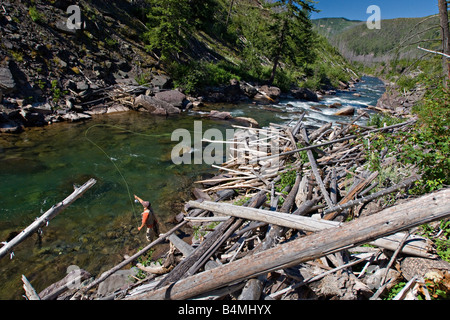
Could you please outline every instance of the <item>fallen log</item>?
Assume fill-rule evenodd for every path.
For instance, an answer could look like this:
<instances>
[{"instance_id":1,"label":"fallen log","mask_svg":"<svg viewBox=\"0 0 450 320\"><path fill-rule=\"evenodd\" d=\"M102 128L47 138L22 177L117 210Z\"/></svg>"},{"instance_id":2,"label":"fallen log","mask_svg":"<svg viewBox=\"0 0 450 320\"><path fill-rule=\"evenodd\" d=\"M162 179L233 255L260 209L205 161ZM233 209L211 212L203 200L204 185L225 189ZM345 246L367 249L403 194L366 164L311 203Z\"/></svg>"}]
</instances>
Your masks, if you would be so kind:
<instances>
[{"instance_id":1,"label":"fallen log","mask_svg":"<svg viewBox=\"0 0 450 320\"><path fill-rule=\"evenodd\" d=\"M28 300L41 300L40 296L37 293L28 280L25 275L22 275L23 287L26 296Z\"/></svg>"},{"instance_id":2,"label":"fallen log","mask_svg":"<svg viewBox=\"0 0 450 320\"><path fill-rule=\"evenodd\" d=\"M38 218L30 225L2 247L0 249L0 259L9 253L13 252L13 248L25 240L44 226L51 220L84 194L84 193L96 183L96 179L91 179L80 187L75 189L73 193L61 202L51 208L40 217Z\"/></svg>"},{"instance_id":3,"label":"fallen log","mask_svg":"<svg viewBox=\"0 0 450 320\"><path fill-rule=\"evenodd\" d=\"M224 241L224 235L228 235L229 229L234 231L236 223L240 223L235 218L231 217L226 221L221 224L202 242L198 248L172 270L155 288L159 288L178 280L185 276L189 272L193 273L193 270L202 266L213 252L212 249L214 249ZM254 197L252 205L260 204L258 199L263 195L265 196L265 193L259 193Z\"/></svg>"},{"instance_id":4,"label":"fallen log","mask_svg":"<svg viewBox=\"0 0 450 320\"><path fill-rule=\"evenodd\" d=\"M307 154L311 168L313 172L315 178L319 186L323 196L328 206L332 208L333 204L328 192L325 187L322 179L320 175L318 170L317 163L311 150L307 150ZM305 128L303 126L301 129L303 139L307 145L308 143L309 145L309 139Z\"/></svg>"},{"instance_id":5,"label":"fallen log","mask_svg":"<svg viewBox=\"0 0 450 320\"><path fill-rule=\"evenodd\" d=\"M107 279L113 274L123 268L127 265L131 263L145 253L158 244L163 242L168 239L170 235L181 228L189 222L185 220L180 223L168 231L164 234L159 235L159 237L155 240L139 251L137 253L121 262L109 270L105 272L97 279L84 288L80 289L81 294L87 293L88 291ZM192 215L195 216L199 215L203 213L203 211L199 211Z\"/></svg>"},{"instance_id":6,"label":"fallen log","mask_svg":"<svg viewBox=\"0 0 450 320\"><path fill-rule=\"evenodd\" d=\"M191 201L188 203L193 207L239 218L264 222L270 224L304 231L315 232L330 228L340 227L344 224L338 222L321 219L319 220L313 218L301 216L301 213L295 213L300 215L289 214L260 209L241 207L226 203L217 203L205 201L202 203ZM431 258L436 257L429 253L430 249L430 245L426 239L418 236L411 235L408 239L407 243L402 247L402 253L423 257ZM395 251L404 235L400 232L392 235L380 238L369 243L369 244L393 251Z\"/></svg>"},{"instance_id":7,"label":"fallen log","mask_svg":"<svg viewBox=\"0 0 450 320\"><path fill-rule=\"evenodd\" d=\"M443 219L450 216L450 189L447 188L438 192L424 196L384 210L376 214L358 219L344 224L338 228L332 228L283 244L271 249L241 259L214 269L203 272L189 277L159 289L130 297L131 300L148 299L164 299L183 300L235 283L275 270L289 267L358 245L430 222Z\"/></svg>"},{"instance_id":8,"label":"fallen log","mask_svg":"<svg viewBox=\"0 0 450 320\"><path fill-rule=\"evenodd\" d=\"M269 159L295 154L299 152L313 149L329 145L336 143L350 140L364 137L373 133L374 133L397 128L415 123L416 119L411 121L405 122L403 123L385 127L364 132L359 135L352 135L348 136L338 139L314 145L312 145L302 148L281 153L277 154L254 159L249 161L250 164Z\"/></svg>"},{"instance_id":9,"label":"fallen log","mask_svg":"<svg viewBox=\"0 0 450 320\"><path fill-rule=\"evenodd\" d=\"M398 184L372 194L366 197L357 199L352 201L348 201L347 203L340 205L333 206L329 208L324 211L325 216L324 217L325 220L331 220L335 217L337 212L347 209L359 204L363 204L385 195L392 193L399 190L403 188L409 187L411 185L416 181L420 179L420 176L414 175L404 180Z\"/></svg>"}]
</instances>

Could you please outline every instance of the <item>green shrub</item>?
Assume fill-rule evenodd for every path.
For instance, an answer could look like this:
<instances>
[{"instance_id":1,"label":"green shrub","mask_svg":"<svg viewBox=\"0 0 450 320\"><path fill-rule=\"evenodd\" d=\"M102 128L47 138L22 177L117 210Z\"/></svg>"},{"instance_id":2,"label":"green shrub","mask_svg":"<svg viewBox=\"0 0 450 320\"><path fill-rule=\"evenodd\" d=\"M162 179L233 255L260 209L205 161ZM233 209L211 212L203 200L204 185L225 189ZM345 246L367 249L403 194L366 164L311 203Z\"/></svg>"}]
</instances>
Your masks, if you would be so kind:
<instances>
[{"instance_id":1,"label":"green shrub","mask_svg":"<svg viewBox=\"0 0 450 320\"><path fill-rule=\"evenodd\" d=\"M36 7L33 6L29 8L29 14L33 22L40 22L42 21L42 17L40 13L37 11Z\"/></svg>"},{"instance_id":2,"label":"green shrub","mask_svg":"<svg viewBox=\"0 0 450 320\"><path fill-rule=\"evenodd\" d=\"M439 189L446 185L450 185L450 133L449 129L450 107L450 90L443 87L439 80L429 80L427 92L422 102L412 109L418 117L418 121L410 131L391 134L379 134L373 137L367 147L367 157L371 170L379 170L378 154L385 148L397 157L400 163L406 165L414 165L422 176L410 192L414 194L421 194L431 192ZM380 126L394 124L405 120L377 115L370 120L369 124Z\"/></svg>"},{"instance_id":3,"label":"green shrub","mask_svg":"<svg viewBox=\"0 0 450 320\"><path fill-rule=\"evenodd\" d=\"M169 66L169 72L173 77L175 86L183 89L186 93L190 93L207 86L216 86L229 84L230 80L234 78L240 80L241 78L236 71L238 69L229 63L221 61L217 63L209 62L199 62L193 61L188 64L177 63L175 62Z\"/></svg>"}]
</instances>

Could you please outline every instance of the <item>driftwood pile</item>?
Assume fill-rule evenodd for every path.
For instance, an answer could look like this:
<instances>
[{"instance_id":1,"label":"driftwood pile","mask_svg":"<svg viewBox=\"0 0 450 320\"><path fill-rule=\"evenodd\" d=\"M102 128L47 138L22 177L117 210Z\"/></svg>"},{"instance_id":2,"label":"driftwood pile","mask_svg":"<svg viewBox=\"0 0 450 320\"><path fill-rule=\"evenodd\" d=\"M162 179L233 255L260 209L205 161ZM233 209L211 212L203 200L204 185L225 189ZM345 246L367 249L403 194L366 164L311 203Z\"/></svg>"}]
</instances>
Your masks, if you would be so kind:
<instances>
[{"instance_id":1,"label":"driftwood pile","mask_svg":"<svg viewBox=\"0 0 450 320\"><path fill-rule=\"evenodd\" d=\"M414 234L417 227L425 223L447 219L450 215L450 190L446 189L415 199L405 199L405 190L421 177L412 172L399 183L377 189L378 172L371 172L367 169L363 141L373 139L375 133L407 129L414 121L377 129L355 125L355 121L339 127L327 124L319 128L305 128L302 115L298 121L285 126L271 124L271 129L242 128L232 141L225 141L231 154L226 162L218 167L219 173L216 177L199 181L195 193L199 199L188 202L180 223L138 252L77 291L73 299L190 299L230 299L245 300L278 299L378 299L399 281L409 281L395 299L417 299L418 294L430 299L424 287L431 274L450 286L450 264L439 260L429 239ZM95 292L95 287L120 269L131 264L156 245L170 240L170 247L161 264L156 263L149 267L136 266L146 272L147 277L106 297L98 297ZM187 241L179 238L175 232L189 224L197 232ZM368 206L387 195L398 200L394 206Z\"/></svg>"}]
</instances>

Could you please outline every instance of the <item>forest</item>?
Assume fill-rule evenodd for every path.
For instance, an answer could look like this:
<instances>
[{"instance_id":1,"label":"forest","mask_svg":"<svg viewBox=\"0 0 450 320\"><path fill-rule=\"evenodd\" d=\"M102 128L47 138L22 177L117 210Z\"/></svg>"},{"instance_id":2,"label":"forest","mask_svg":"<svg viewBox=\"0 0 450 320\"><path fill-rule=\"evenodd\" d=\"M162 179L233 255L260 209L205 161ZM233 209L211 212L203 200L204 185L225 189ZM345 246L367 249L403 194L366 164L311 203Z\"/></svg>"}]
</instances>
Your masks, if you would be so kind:
<instances>
[{"instance_id":1,"label":"forest","mask_svg":"<svg viewBox=\"0 0 450 320\"><path fill-rule=\"evenodd\" d=\"M315 89L325 86L337 86L340 81L347 82L352 75L347 69L349 66L337 51L329 45L328 41L314 31L310 17L311 12L315 10L313 1L277 1L263 2L251 0L239 1L212 0L202 1L190 0L176 1L149 0L147 9L142 9L143 20L150 29L143 36L147 50L156 53L160 62L174 78L176 85L188 91L208 85L224 85L232 78L271 84L287 90L292 86L303 86Z\"/></svg>"}]
</instances>

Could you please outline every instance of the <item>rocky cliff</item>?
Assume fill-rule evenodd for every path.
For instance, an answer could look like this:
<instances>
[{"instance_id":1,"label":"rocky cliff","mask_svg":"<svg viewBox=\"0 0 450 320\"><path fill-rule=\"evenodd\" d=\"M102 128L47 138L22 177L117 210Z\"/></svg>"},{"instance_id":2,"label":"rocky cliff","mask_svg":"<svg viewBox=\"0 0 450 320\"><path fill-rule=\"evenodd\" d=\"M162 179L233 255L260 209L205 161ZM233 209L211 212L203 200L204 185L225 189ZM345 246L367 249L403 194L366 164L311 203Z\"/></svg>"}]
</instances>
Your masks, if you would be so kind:
<instances>
[{"instance_id":1,"label":"rocky cliff","mask_svg":"<svg viewBox=\"0 0 450 320\"><path fill-rule=\"evenodd\" d=\"M75 11L67 10L74 3L62 0L46 1L26 1L4 0L0 7L0 126L3 131L17 131L24 125L41 125L59 119L48 115L64 116L78 108L85 109L83 101L96 99L101 89L120 84L136 84L148 81L151 86L164 87L169 79L157 66L157 62L151 54L146 51L139 35L147 28L139 19L142 15L142 6L136 1L119 0L115 1L78 1L79 19Z\"/></svg>"}]
</instances>

